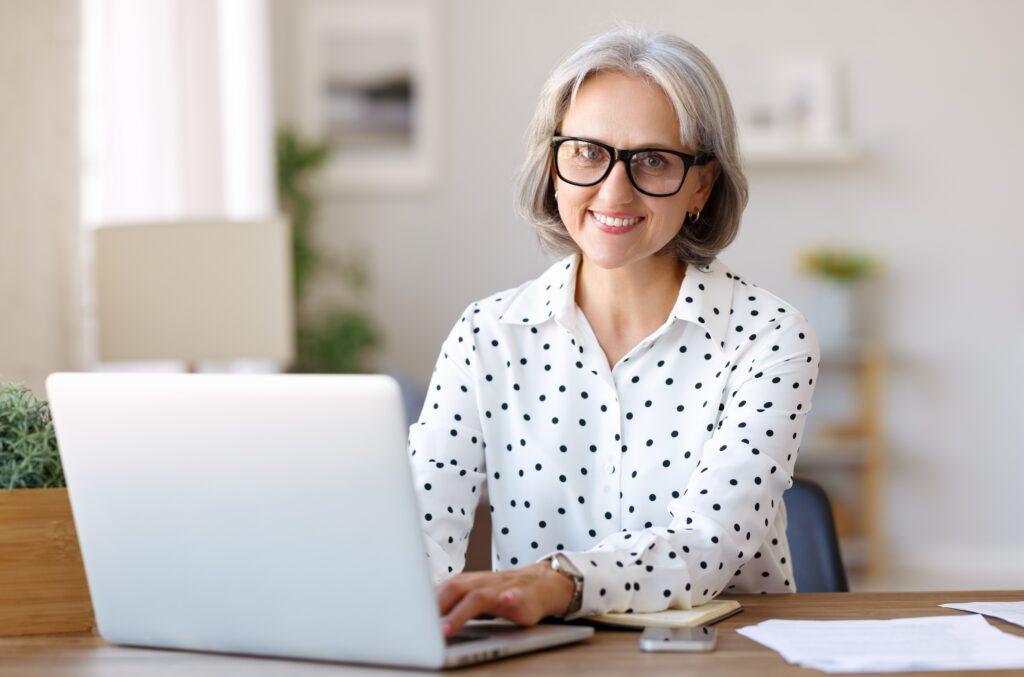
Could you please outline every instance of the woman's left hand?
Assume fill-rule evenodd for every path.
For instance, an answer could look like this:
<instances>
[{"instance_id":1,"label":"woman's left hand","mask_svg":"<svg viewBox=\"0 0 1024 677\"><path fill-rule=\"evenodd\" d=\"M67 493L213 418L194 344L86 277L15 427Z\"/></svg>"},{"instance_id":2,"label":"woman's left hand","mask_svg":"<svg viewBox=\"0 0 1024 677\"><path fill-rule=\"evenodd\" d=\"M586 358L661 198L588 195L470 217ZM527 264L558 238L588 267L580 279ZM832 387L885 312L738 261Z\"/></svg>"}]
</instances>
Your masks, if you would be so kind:
<instances>
[{"instance_id":1,"label":"woman's left hand","mask_svg":"<svg viewBox=\"0 0 1024 677\"><path fill-rule=\"evenodd\" d=\"M531 626L548 616L562 614L568 607L574 591L573 583L567 577L552 569L547 560L522 567L498 572L464 572L445 580L436 591L446 639L456 633L470 619L480 615L487 617L502 617L522 626Z\"/></svg>"}]
</instances>

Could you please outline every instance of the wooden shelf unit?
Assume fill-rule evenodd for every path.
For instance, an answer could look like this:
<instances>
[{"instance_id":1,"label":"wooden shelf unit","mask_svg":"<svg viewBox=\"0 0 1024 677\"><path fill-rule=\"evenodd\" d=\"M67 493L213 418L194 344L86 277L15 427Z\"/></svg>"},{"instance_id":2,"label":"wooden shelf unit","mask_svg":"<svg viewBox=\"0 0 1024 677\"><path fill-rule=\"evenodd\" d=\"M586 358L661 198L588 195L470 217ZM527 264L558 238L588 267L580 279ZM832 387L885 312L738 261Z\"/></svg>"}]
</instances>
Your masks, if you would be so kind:
<instances>
[{"instance_id":1,"label":"wooden shelf unit","mask_svg":"<svg viewBox=\"0 0 1024 677\"><path fill-rule=\"evenodd\" d=\"M874 340L822 351L819 382L842 370L847 371L854 389L855 410L848 419L819 421L802 445L796 465L796 474L819 482L829 495L840 541L840 549L852 586L877 580L884 575L887 563L885 523L884 484L887 471L883 424L883 391L888 359L883 346Z\"/></svg>"}]
</instances>

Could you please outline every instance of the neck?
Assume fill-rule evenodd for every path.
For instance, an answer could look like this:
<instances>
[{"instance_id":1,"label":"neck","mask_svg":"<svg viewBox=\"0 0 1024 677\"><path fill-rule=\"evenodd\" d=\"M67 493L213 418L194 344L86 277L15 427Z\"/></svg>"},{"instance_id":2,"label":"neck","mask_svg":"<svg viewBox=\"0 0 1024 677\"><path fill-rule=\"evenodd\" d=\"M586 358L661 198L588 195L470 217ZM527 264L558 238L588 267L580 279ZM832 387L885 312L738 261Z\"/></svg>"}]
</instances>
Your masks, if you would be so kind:
<instances>
[{"instance_id":1,"label":"neck","mask_svg":"<svg viewBox=\"0 0 1024 677\"><path fill-rule=\"evenodd\" d=\"M603 269L582 255L576 281L575 300L592 325L597 324L615 336L626 337L639 333L645 334L664 323L676 302L686 267L671 256L651 256L619 268Z\"/></svg>"}]
</instances>

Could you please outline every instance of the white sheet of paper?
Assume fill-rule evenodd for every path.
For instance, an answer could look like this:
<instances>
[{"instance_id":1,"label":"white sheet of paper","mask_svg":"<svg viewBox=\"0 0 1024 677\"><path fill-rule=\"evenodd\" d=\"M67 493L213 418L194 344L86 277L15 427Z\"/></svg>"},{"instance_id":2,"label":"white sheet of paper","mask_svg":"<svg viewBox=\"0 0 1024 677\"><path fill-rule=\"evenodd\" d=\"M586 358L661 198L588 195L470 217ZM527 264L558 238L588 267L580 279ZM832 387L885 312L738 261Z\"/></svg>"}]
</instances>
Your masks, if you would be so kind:
<instances>
[{"instance_id":1,"label":"white sheet of paper","mask_svg":"<svg viewBox=\"0 0 1024 677\"><path fill-rule=\"evenodd\" d=\"M1010 602L1001 601L997 602L944 603L938 606L972 612L1002 619L1016 625L1024 627L1024 601Z\"/></svg>"},{"instance_id":2,"label":"white sheet of paper","mask_svg":"<svg viewBox=\"0 0 1024 677\"><path fill-rule=\"evenodd\" d=\"M822 621L768 620L736 631L778 652L789 662L831 673L894 672L920 670L959 670L1024 668L1024 638L1014 636L994 628L981 615L953 616L949 615L885 620Z\"/></svg>"}]
</instances>

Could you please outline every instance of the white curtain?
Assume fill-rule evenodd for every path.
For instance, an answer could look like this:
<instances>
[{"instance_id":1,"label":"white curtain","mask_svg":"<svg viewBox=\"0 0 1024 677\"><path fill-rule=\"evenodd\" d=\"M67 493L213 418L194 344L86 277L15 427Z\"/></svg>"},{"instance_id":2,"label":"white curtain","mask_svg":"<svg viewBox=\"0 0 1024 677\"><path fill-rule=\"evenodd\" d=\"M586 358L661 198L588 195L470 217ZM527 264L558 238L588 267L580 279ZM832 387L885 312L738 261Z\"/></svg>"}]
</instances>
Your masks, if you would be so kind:
<instances>
[{"instance_id":1,"label":"white curtain","mask_svg":"<svg viewBox=\"0 0 1024 677\"><path fill-rule=\"evenodd\" d=\"M276 199L268 1L264 0L82 0L81 106L82 187L81 220L84 231L105 224L213 217L256 219L272 215L277 209ZM83 268L85 350L87 365L96 367L96 336L90 238L83 231Z\"/></svg>"},{"instance_id":2,"label":"white curtain","mask_svg":"<svg viewBox=\"0 0 1024 677\"><path fill-rule=\"evenodd\" d=\"M273 115L271 106L268 10L267 0L83 0L82 102L83 106L83 223L86 228L102 223L215 216L259 219L276 209L273 168Z\"/></svg>"}]
</instances>

